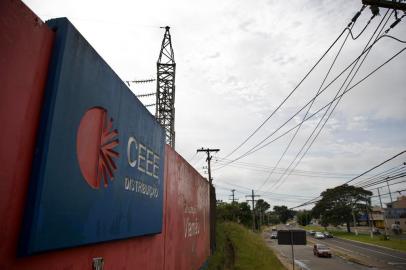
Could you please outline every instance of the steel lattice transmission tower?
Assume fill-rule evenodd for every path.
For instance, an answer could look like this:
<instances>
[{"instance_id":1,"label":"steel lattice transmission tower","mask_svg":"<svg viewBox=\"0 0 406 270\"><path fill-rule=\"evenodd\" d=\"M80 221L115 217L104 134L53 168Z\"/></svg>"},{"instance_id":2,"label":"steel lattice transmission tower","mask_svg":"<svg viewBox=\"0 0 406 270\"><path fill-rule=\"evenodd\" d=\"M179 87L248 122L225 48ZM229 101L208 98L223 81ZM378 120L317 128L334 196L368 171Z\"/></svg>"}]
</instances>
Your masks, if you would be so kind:
<instances>
[{"instance_id":1,"label":"steel lattice transmission tower","mask_svg":"<svg viewBox=\"0 0 406 270\"><path fill-rule=\"evenodd\" d=\"M161 125L165 129L166 137L166 143L175 148L175 132L174 128L175 122L175 109L174 105L175 101L175 72L176 64L174 58L174 54L171 41L171 36L169 31L170 27L166 25L165 31L157 64L157 81L156 104L156 118Z\"/></svg>"}]
</instances>

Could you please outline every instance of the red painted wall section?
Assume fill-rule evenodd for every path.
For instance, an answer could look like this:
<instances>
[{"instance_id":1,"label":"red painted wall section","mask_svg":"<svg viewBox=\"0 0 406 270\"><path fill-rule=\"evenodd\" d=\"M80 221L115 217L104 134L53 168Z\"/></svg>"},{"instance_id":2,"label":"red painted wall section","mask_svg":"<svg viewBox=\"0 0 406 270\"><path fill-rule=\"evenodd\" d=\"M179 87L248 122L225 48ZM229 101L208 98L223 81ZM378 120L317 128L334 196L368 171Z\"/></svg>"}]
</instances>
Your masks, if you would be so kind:
<instances>
[{"instance_id":1,"label":"red painted wall section","mask_svg":"<svg viewBox=\"0 0 406 270\"><path fill-rule=\"evenodd\" d=\"M15 255L22 214L23 205L25 201L35 144L35 136L39 122L40 110L47 75L47 71L52 49L53 34L22 2L5 0L0 2L0 121L3 125L0 142L0 243L0 268L5 269L4 262Z\"/></svg>"},{"instance_id":2,"label":"red painted wall section","mask_svg":"<svg viewBox=\"0 0 406 270\"><path fill-rule=\"evenodd\" d=\"M207 181L177 153L167 145L165 150L166 152L165 169L166 193L166 207L165 264L165 269L199 269L207 259L210 254L209 245L209 231L210 227L209 216L209 185Z\"/></svg>"}]
</instances>

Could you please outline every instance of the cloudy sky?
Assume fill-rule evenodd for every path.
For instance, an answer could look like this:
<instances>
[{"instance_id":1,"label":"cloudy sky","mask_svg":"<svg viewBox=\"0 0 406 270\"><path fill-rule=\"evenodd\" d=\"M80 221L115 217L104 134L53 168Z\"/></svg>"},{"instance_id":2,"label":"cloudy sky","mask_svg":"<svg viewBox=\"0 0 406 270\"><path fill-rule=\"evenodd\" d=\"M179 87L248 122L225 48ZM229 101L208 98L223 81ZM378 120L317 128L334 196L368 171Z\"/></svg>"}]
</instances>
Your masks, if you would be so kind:
<instances>
[{"instance_id":1,"label":"cloudy sky","mask_svg":"<svg viewBox=\"0 0 406 270\"><path fill-rule=\"evenodd\" d=\"M234 153L229 155L239 145L267 118L293 89L339 35L361 6L361 1L338 1L309 0L297 1L267 0L249 1L245 0L165 1L61 1L25 0L26 4L43 20L59 17L67 17L123 80L156 78L156 63L164 31L160 26L170 25L176 61L176 150L205 176L205 157L203 153L196 154L196 148L207 147L222 149L213 158L213 176L218 199L228 200L232 188L241 202L252 188L272 205L295 206L317 196L325 189L342 183L406 149L406 50L401 54L343 97L312 146L290 175L282 176L324 114L324 110L302 125L291 145L287 147L296 129L259 150L224 167L230 161L244 154L287 121L317 93L326 74L348 32L344 34L331 51L287 101L252 138ZM324 85L330 82L360 54L387 11L381 8L379 16L375 17L357 40L348 39L343 48ZM389 38L382 38L374 45L350 86L355 84L370 72L406 46ZM312 105L308 117L331 101L344 82L349 70L321 94ZM272 140L301 122L306 113L307 107L266 141ZM367 175L371 176L392 168L402 170L401 164L406 161L406 153ZM372 15L367 7L353 27L354 35L360 33ZM406 41L406 18L388 33ZM155 83L131 86L136 94L154 92ZM406 189L405 182L391 186L392 191ZM384 30L396 19L390 12L385 18L390 18ZM147 105L155 101L146 98L141 101ZM381 194L389 193L387 187L382 187ZM384 195L383 202L389 202L389 195ZM401 182L403 177L390 183ZM374 203L380 203L375 196Z\"/></svg>"}]
</instances>

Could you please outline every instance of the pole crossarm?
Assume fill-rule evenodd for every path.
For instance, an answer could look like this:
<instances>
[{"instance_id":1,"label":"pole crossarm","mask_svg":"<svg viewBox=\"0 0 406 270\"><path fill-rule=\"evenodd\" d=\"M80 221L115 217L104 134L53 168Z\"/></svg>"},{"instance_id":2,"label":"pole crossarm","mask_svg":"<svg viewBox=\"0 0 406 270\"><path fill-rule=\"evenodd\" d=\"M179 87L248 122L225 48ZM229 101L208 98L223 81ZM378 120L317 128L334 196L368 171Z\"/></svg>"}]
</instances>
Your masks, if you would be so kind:
<instances>
[{"instance_id":1,"label":"pole crossarm","mask_svg":"<svg viewBox=\"0 0 406 270\"><path fill-rule=\"evenodd\" d=\"M212 157L210 153L213 152L218 152L221 150L219 149L202 148L204 147L200 148L202 149L197 149L197 152L205 152L207 155L206 161L208 162L208 169L209 181L211 185L213 178L212 180L211 173L211 161Z\"/></svg>"},{"instance_id":2,"label":"pole crossarm","mask_svg":"<svg viewBox=\"0 0 406 270\"><path fill-rule=\"evenodd\" d=\"M391 1L387 0L362 0L362 4L367 5L380 7L384 8L388 8L398 10L406 11L406 3L402 2Z\"/></svg>"}]
</instances>

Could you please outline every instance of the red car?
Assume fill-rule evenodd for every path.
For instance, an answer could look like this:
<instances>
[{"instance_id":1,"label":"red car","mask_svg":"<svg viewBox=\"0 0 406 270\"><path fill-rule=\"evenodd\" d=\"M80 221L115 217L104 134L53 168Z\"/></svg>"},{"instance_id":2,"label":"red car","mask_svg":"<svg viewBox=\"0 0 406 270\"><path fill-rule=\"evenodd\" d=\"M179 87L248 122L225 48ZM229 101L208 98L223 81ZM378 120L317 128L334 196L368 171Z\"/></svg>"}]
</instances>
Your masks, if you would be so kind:
<instances>
[{"instance_id":1,"label":"red car","mask_svg":"<svg viewBox=\"0 0 406 270\"><path fill-rule=\"evenodd\" d=\"M332 255L329 248L325 245L321 244L315 244L313 248L313 252L315 256L322 257L324 257L331 258Z\"/></svg>"}]
</instances>

